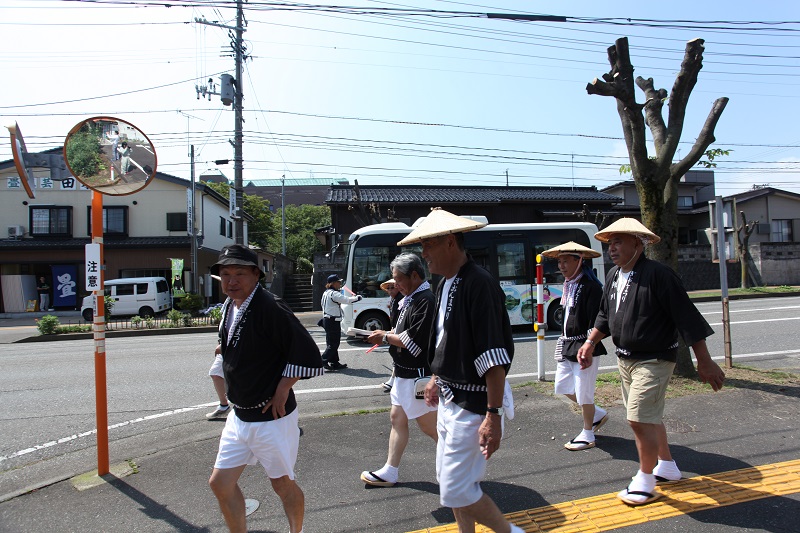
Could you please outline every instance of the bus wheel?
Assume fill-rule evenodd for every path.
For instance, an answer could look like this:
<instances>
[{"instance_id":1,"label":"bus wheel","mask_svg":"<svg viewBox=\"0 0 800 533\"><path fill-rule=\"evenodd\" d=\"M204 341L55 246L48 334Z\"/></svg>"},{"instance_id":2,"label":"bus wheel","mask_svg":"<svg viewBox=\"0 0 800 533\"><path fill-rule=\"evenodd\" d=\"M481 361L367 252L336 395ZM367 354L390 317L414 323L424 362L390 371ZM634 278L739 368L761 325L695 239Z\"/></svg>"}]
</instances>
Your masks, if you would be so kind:
<instances>
[{"instance_id":1,"label":"bus wheel","mask_svg":"<svg viewBox=\"0 0 800 533\"><path fill-rule=\"evenodd\" d=\"M563 331L564 316L564 312L563 308L560 304L560 299L551 302L548 308L548 317L547 315L548 328L559 333Z\"/></svg>"},{"instance_id":2,"label":"bus wheel","mask_svg":"<svg viewBox=\"0 0 800 533\"><path fill-rule=\"evenodd\" d=\"M139 316L145 318L150 317L154 317L155 315L153 309L147 306L145 306L140 309L138 313Z\"/></svg>"},{"instance_id":3,"label":"bus wheel","mask_svg":"<svg viewBox=\"0 0 800 533\"><path fill-rule=\"evenodd\" d=\"M378 312L366 312L359 315L356 321L356 328L367 330L381 330L388 331L390 328L389 320L386 315Z\"/></svg>"},{"instance_id":4,"label":"bus wheel","mask_svg":"<svg viewBox=\"0 0 800 533\"><path fill-rule=\"evenodd\" d=\"M89 322L93 322L93 310L88 308L83 310L82 315L85 321Z\"/></svg>"}]
</instances>

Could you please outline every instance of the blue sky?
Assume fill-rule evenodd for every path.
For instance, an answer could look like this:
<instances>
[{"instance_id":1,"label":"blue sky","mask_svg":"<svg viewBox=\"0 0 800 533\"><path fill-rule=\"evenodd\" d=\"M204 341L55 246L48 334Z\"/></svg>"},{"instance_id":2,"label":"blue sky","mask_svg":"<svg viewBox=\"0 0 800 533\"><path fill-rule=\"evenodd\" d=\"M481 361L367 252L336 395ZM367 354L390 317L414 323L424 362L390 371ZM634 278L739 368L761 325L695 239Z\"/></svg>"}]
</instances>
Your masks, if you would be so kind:
<instances>
[{"instance_id":1,"label":"blue sky","mask_svg":"<svg viewBox=\"0 0 800 533\"><path fill-rule=\"evenodd\" d=\"M636 75L654 78L656 86L671 90L687 40L697 37L706 39L705 63L689 104L681 151L686 154L716 98L727 95L731 99L717 127L715 147L734 151L720 161L716 173L717 194L729 195L762 183L800 193L800 104L800 6L795 2L726 2L724 11L716 3L676 0L666 3L565 1L556 3L509 1L487 3L444 1L385 2L358 0L342 4L366 8L355 12L267 9L272 2L250 2L245 13L248 24L245 39L249 54L244 77L245 134L244 179L312 177L370 184L496 185L512 185L607 186L623 179L617 168L628 161L615 104L612 98L587 95L585 85L609 70L605 49L619 37L628 36ZM236 3L182 0L169 8L134 1L64 2L38 0L0 1L0 67L4 82L0 91L0 121L18 122L31 152L59 146L70 126L92 115L110 115L125 119L149 135L156 148L160 171L189 178L188 143L195 144L197 174L214 167L214 159L232 159L233 113L215 98L197 100L195 84L235 69L226 30L192 23L197 16L234 25ZM368 8L566 15L567 23L524 22L449 15L432 16L365 13ZM7 133L0 142L0 160L11 156ZM233 165L219 168L232 179Z\"/></svg>"}]
</instances>

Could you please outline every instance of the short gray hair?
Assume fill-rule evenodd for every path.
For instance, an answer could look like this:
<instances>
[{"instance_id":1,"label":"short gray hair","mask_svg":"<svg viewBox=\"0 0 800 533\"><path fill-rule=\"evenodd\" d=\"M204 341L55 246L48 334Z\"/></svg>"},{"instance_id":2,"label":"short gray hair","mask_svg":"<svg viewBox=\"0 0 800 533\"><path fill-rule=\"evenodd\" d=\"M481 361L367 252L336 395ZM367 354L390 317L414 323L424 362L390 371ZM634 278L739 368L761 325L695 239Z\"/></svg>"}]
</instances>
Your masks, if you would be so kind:
<instances>
[{"instance_id":1,"label":"short gray hair","mask_svg":"<svg viewBox=\"0 0 800 533\"><path fill-rule=\"evenodd\" d=\"M426 275L422 259L416 254L408 252L405 252L398 255L390 264L390 269L392 272L396 269L403 274L410 277L413 272L417 272L421 280L425 280Z\"/></svg>"}]
</instances>

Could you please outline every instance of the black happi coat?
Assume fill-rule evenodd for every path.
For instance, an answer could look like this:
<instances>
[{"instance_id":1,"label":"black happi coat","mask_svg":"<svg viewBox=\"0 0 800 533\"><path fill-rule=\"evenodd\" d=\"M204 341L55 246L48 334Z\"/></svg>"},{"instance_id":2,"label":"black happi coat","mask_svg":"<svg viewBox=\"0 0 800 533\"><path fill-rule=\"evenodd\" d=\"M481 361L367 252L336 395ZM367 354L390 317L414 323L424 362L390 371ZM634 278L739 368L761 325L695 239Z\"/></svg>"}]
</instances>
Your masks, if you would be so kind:
<instances>
[{"instance_id":1,"label":"black happi coat","mask_svg":"<svg viewBox=\"0 0 800 533\"><path fill-rule=\"evenodd\" d=\"M225 301L219 332L224 374L228 399L234 406L235 413L241 420L249 422L273 420L272 410L262 413L262 408L242 409L264 403L273 396L282 377L308 378L323 375L321 355L316 343L287 306L259 285L229 340L227 326L228 314L233 311L232 300ZM290 391L286 405L286 414L292 412L297 406L294 392Z\"/></svg>"},{"instance_id":2,"label":"black happi coat","mask_svg":"<svg viewBox=\"0 0 800 533\"><path fill-rule=\"evenodd\" d=\"M638 359L649 359L656 358L675 362L677 358L678 334L690 346L712 335L714 331L690 300L679 278L670 268L642 255L632 269L627 288L623 293L618 311L616 302L619 267L612 268L607 276L600 309L594 327L603 333L612 337L619 357Z\"/></svg>"},{"instance_id":3,"label":"black happi coat","mask_svg":"<svg viewBox=\"0 0 800 533\"><path fill-rule=\"evenodd\" d=\"M576 339L563 341L562 356L573 362L577 362L577 352L584 343L594 323L599 310L603 294L603 288L597 281L584 274L578 282L574 306L570 309L564 328L564 337L583 337ZM602 343L597 343L592 355L597 356L608 353ZM561 305L566 304L564 295L562 295Z\"/></svg>"},{"instance_id":4,"label":"black happi coat","mask_svg":"<svg viewBox=\"0 0 800 533\"><path fill-rule=\"evenodd\" d=\"M505 305L505 295L498 283L488 272L469 259L461 268L455 278L448 294L443 294L444 280L437 287L437 299L430 342L431 371L453 392L453 400L461 407L474 413L485 414L487 402L485 373L494 366L502 365L507 373L513 360L514 346L510 323ZM436 348L436 325L442 297L448 301L445 311L443 339Z\"/></svg>"},{"instance_id":5,"label":"black happi coat","mask_svg":"<svg viewBox=\"0 0 800 533\"><path fill-rule=\"evenodd\" d=\"M390 346L389 351L394 361L395 375L401 378L413 378L431 375L428 357L428 344L431 333L435 308L435 297L429 288L421 291L414 293L411 299L399 313L394 331L400 338L404 345L403 349L394 345Z\"/></svg>"}]
</instances>

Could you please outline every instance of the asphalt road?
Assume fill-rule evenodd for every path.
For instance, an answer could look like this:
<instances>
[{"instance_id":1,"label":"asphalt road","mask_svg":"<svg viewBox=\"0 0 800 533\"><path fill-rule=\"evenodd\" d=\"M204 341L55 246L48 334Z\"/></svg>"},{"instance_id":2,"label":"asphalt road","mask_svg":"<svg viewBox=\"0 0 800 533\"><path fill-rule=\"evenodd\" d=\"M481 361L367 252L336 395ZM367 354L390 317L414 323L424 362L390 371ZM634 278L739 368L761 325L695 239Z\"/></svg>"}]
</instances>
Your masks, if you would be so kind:
<instances>
[{"instance_id":1,"label":"asphalt road","mask_svg":"<svg viewBox=\"0 0 800 533\"><path fill-rule=\"evenodd\" d=\"M91 340L19 344L0 344L0 358L4 369L0 376L0 396L3 408L0 418L0 501L9 494L96 468L95 435L94 355ZM107 342L108 408L113 461L159 451L183 443L218 437L221 425L204 420L215 398L207 373L217 336L212 333L145 337L111 338ZM734 362L751 366L796 371L800 368L800 342L796 334L800 313L800 298L795 297L731 301L731 325ZM390 374L389 358L384 348L365 354L368 344L343 342L340 356L351 367L344 371L301 382L296 387L306 416L387 407L387 396L381 392L380 385ZM512 383L536 380L536 341L532 333L516 333L516 353L510 376ZM708 340L713 356L722 357L721 304L704 302L698 306L717 333ZM552 379L554 341L545 345L545 361L548 379ZM325 334L315 326L310 331L321 347ZM615 360L610 356L601 364L610 369L615 368Z\"/></svg>"}]
</instances>

